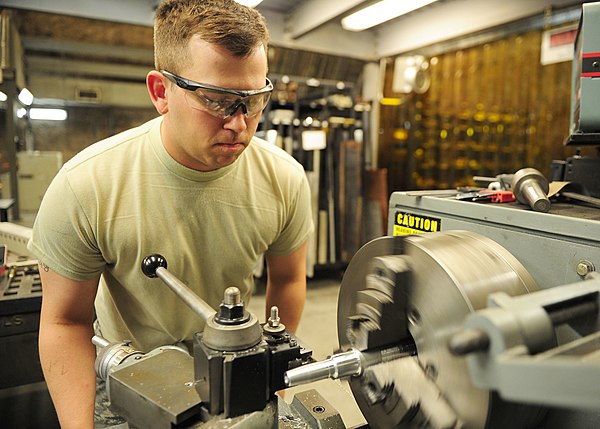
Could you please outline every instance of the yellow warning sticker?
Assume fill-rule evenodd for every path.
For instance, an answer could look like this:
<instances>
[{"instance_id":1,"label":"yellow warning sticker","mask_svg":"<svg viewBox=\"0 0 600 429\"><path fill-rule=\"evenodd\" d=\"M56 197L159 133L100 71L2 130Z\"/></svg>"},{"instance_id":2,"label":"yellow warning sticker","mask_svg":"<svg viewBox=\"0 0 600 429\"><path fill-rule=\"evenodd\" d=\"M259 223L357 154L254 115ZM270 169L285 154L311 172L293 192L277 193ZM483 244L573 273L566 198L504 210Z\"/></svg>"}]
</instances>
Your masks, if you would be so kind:
<instances>
[{"instance_id":1,"label":"yellow warning sticker","mask_svg":"<svg viewBox=\"0 0 600 429\"><path fill-rule=\"evenodd\" d=\"M417 234L431 232L439 232L441 229L441 219L404 212L396 212L395 217L393 235L395 236Z\"/></svg>"}]
</instances>

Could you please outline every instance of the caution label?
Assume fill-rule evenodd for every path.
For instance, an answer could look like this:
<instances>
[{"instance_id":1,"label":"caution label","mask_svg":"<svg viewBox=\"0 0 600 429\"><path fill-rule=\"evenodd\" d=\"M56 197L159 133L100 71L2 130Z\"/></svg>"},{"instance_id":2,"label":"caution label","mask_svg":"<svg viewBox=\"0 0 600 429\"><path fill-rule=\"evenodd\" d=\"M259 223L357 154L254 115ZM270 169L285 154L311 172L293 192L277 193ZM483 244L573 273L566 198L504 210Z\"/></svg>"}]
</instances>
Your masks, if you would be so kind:
<instances>
[{"instance_id":1,"label":"caution label","mask_svg":"<svg viewBox=\"0 0 600 429\"><path fill-rule=\"evenodd\" d=\"M404 212L396 212L395 216L393 236L417 234L431 232L437 232L441 230L441 219Z\"/></svg>"}]
</instances>

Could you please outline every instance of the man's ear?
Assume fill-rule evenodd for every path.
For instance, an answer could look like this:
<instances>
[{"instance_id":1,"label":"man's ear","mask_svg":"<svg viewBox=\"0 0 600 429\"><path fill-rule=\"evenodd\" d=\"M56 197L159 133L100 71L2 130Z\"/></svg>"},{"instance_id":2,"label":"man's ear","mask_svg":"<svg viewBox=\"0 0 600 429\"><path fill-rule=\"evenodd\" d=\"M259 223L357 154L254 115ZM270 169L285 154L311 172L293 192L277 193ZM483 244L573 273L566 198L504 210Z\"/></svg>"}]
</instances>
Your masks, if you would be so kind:
<instances>
[{"instance_id":1,"label":"man's ear","mask_svg":"<svg viewBox=\"0 0 600 429\"><path fill-rule=\"evenodd\" d=\"M168 112L168 99L167 88L165 85L166 78L159 72L155 70L153 70L148 73L146 80L147 86L151 99L151 100L158 112L158 113L162 115Z\"/></svg>"}]
</instances>

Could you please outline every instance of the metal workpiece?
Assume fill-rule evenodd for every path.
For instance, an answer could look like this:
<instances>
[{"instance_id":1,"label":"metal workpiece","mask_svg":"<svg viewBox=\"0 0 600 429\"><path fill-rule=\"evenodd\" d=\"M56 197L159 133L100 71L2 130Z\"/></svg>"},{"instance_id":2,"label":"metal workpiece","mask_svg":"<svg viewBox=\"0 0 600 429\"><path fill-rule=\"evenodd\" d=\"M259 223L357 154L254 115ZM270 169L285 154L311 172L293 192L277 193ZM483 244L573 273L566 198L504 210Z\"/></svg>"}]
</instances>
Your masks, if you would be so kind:
<instances>
[{"instance_id":1,"label":"metal workpiece","mask_svg":"<svg viewBox=\"0 0 600 429\"><path fill-rule=\"evenodd\" d=\"M504 248L486 237L466 231L453 231L441 233L408 236L401 239L389 237L379 239L364 246L350 262L347 272L362 273L362 279L344 276L340 290L337 325L346 327L338 332L340 344L351 343L355 338L356 329L347 328L356 324L355 315L360 314L360 324L375 330L368 335L382 341L389 337L396 345L398 332L403 332L402 341L416 344L416 355L394 359L365 367L361 375L349 378L349 384L360 408L372 429L383 429L391 427L416 428L423 424L442 429L460 427L480 429L513 428L527 428L539 415L537 407L514 406L472 384L465 359L457 357L450 352L447 345L453 334L462 331L465 318L475 311L486 308L490 294L502 292L509 296L518 296L539 290L534 280L518 261ZM383 313L402 316L397 323L381 323ZM377 295L377 300L364 298ZM379 261L371 263L374 257Z\"/></svg>"},{"instance_id":2,"label":"metal workpiece","mask_svg":"<svg viewBox=\"0 0 600 429\"><path fill-rule=\"evenodd\" d=\"M367 368L380 363L415 355L416 349L414 344L407 344L384 348L380 350L371 350L362 352L355 349L331 355L325 360L309 364L287 371L284 376L286 387L291 387L313 382L328 378L335 379L339 379L362 375Z\"/></svg>"},{"instance_id":3,"label":"metal workpiece","mask_svg":"<svg viewBox=\"0 0 600 429\"><path fill-rule=\"evenodd\" d=\"M512 190L516 198L520 203L529 205L534 211L541 212L549 212L551 204L548 198L549 186L548 180L538 170L531 168L523 168L515 173L512 180Z\"/></svg>"},{"instance_id":4,"label":"metal workpiece","mask_svg":"<svg viewBox=\"0 0 600 429\"><path fill-rule=\"evenodd\" d=\"M284 379L287 388L329 378L336 379L359 375L363 372L362 353L356 350L349 351L332 355L325 360L305 365L286 372Z\"/></svg>"},{"instance_id":5,"label":"metal workpiece","mask_svg":"<svg viewBox=\"0 0 600 429\"><path fill-rule=\"evenodd\" d=\"M165 258L158 254L153 254L145 257L142 263L142 272L148 277L153 278L158 277L189 307L203 320L205 321L214 316L216 312L212 307L194 293L191 289L175 276L167 270L167 262Z\"/></svg>"}]
</instances>

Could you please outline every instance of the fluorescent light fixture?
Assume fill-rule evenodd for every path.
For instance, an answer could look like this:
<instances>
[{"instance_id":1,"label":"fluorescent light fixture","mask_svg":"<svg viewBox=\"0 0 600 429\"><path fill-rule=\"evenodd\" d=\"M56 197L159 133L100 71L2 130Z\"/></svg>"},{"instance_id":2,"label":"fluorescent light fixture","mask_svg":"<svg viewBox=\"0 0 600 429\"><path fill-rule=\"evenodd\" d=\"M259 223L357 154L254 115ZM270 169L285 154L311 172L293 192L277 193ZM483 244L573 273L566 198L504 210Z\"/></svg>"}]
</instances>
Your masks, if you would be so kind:
<instances>
[{"instance_id":1,"label":"fluorescent light fixture","mask_svg":"<svg viewBox=\"0 0 600 429\"><path fill-rule=\"evenodd\" d=\"M33 120L43 120L58 121L62 121L67 119L67 111L63 109L47 108L31 108L29 114L29 118Z\"/></svg>"},{"instance_id":2,"label":"fluorescent light fixture","mask_svg":"<svg viewBox=\"0 0 600 429\"><path fill-rule=\"evenodd\" d=\"M18 108L16 112L17 118L22 118L26 116L27 112L28 111L24 108Z\"/></svg>"},{"instance_id":3,"label":"fluorescent light fixture","mask_svg":"<svg viewBox=\"0 0 600 429\"><path fill-rule=\"evenodd\" d=\"M23 88L20 92L18 96L18 100L23 104L29 106L33 103L34 97L32 93L26 88Z\"/></svg>"},{"instance_id":4,"label":"fluorescent light fixture","mask_svg":"<svg viewBox=\"0 0 600 429\"><path fill-rule=\"evenodd\" d=\"M234 0L238 3L242 5L250 7L254 7L261 3L264 0Z\"/></svg>"},{"instance_id":5,"label":"fluorescent light fixture","mask_svg":"<svg viewBox=\"0 0 600 429\"><path fill-rule=\"evenodd\" d=\"M358 11L342 19L342 27L347 30L354 31L361 31L377 25L420 8L430 4L438 0L383 0Z\"/></svg>"},{"instance_id":6,"label":"fluorescent light fixture","mask_svg":"<svg viewBox=\"0 0 600 429\"><path fill-rule=\"evenodd\" d=\"M0 102L3 102L7 100L7 96L4 92L0 91Z\"/></svg>"}]
</instances>

